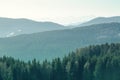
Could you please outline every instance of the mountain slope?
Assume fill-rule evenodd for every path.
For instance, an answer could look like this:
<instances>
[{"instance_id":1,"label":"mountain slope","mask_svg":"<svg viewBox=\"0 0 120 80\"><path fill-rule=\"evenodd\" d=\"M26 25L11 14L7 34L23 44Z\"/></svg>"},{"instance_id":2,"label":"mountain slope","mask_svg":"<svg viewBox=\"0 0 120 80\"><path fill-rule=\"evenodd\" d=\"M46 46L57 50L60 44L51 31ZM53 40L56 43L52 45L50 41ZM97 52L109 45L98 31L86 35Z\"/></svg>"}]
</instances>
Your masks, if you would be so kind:
<instances>
[{"instance_id":1,"label":"mountain slope","mask_svg":"<svg viewBox=\"0 0 120 80\"><path fill-rule=\"evenodd\" d=\"M27 34L39 32L47 31L56 30L65 29L65 26L55 23L51 22L39 22L27 19L18 19L4 18L0 18L0 37L9 37L21 34Z\"/></svg>"},{"instance_id":2,"label":"mountain slope","mask_svg":"<svg viewBox=\"0 0 120 80\"><path fill-rule=\"evenodd\" d=\"M74 27L86 26L96 24L109 23L116 22L120 23L120 16L116 16L112 17L98 17L86 22L80 24Z\"/></svg>"},{"instance_id":3,"label":"mountain slope","mask_svg":"<svg viewBox=\"0 0 120 80\"><path fill-rule=\"evenodd\" d=\"M23 60L29 60L35 58L39 60L47 59L50 60L53 58L58 57L62 57L67 54L67 53L76 49L77 48L82 47L93 44L99 44L108 42L109 43L116 42L120 42L120 23L108 23L104 24L92 25L90 26L82 27L71 29L62 30L50 31L38 33L22 35L18 36L0 39L0 50L1 56L3 55L12 56L16 58L19 58Z\"/></svg>"}]
</instances>

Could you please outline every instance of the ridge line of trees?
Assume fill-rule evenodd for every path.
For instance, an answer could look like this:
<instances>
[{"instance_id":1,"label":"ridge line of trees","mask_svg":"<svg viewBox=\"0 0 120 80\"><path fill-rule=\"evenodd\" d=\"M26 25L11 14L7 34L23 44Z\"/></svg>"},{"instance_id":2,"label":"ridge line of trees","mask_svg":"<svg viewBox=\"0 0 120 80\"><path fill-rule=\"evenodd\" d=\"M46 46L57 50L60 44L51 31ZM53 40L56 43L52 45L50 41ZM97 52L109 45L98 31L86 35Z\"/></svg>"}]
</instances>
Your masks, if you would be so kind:
<instances>
[{"instance_id":1,"label":"ridge line of trees","mask_svg":"<svg viewBox=\"0 0 120 80\"><path fill-rule=\"evenodd\" d=\"M31 61L26 62L18 60L16 60L13 58L4 56L0 58L0 80L120 80L120 44L118 43L115 44L115 43L110 44L106 43L107 44L98 45L94 45L76 50L76 52L71 52L67 57L66 55L63 59L57 58L52 60L52 62L50 62L46 60L41 63L35 59Z\"/></svg>"}]
</instances>

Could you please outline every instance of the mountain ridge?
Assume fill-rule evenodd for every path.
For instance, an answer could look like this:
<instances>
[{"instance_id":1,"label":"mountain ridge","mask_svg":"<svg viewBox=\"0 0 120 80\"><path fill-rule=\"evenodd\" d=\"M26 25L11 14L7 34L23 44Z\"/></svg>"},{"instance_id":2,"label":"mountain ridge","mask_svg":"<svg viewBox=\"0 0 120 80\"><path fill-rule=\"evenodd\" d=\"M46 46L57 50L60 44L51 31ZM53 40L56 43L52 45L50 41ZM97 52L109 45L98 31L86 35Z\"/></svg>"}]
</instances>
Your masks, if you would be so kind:
<instances>
[{"instance_id":1,"label":"mountain ridge","mask_svg":"<svg viewBox=\"0 0 120 80\"><path fill-rule=\"evenodd\" d=\"M116 22L120 23L120 16L114 16L110 17L97 17L85 22L78 24L77 27L81 27L86 26L97 24L108 23Z\"/></svg>"},{"instance_id":2,"label":"mountain ridge","mask_svg":"<svg viewBox=\"0 0 120 80\"><path fill-rule=\"evenodd\" d=\"M0 33L0 37L9 37L21 34L27 34L39 32L49 31L54 30L64 29L68 28L64 26L63 25L52 22L41 22L35 21L28 19L23 19L25 18L18 19L4 18L2 18L4 17L0 18L0 31L1 29Z\"/></svg>"},{"instance_id":3,"label":"mountain ridge","mask_svg":"<svg viewBox=\"0 0 120 80\"><path fill-rule=\"evenodd\" d=\"M120 42L120 23L103 23L105 24L100 24L83 27L80 27L71 29L61 30L49 31L36 33L23 35L15 36L16 37L2 38L0 40L0 51L1 55L0 56L5 55L11 56L17 58L19 58L23 60L27 60L37 58L35 59L42 60L46 59L50 60L56 57L62 57L68 53L75 50L77 48L88 46L88 45L99 44L116 42Z\"/></svg>"}]
</instances>

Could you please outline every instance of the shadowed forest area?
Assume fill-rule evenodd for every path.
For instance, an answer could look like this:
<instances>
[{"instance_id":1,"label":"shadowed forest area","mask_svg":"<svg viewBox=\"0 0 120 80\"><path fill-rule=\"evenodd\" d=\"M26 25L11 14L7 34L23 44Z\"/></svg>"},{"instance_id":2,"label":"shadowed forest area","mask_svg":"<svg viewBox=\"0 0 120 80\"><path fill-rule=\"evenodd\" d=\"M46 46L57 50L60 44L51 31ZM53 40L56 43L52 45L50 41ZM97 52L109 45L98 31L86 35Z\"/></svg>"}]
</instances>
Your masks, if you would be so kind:
<instances>
[{"instance_id":1,"label":"shadowed forest area","mask_svg":"<svg viewBox=\"0 0 120 80\"><path fill-rule=\"evenodd\" d=\"M120 80L120 45L119 43L115 43L109 44L105 43L107 44L98 45L94 45L87 47L78 49L77 48L75 52L68 53L70 54L66 56L62 59L58 58L54 59L50 62L46 60L42 62L40 62L34 59L34 60L26 62L18 60L16 60L11 57L7 57L5 56L0 58L0 80Z\"/></svg>"}]
</instances>

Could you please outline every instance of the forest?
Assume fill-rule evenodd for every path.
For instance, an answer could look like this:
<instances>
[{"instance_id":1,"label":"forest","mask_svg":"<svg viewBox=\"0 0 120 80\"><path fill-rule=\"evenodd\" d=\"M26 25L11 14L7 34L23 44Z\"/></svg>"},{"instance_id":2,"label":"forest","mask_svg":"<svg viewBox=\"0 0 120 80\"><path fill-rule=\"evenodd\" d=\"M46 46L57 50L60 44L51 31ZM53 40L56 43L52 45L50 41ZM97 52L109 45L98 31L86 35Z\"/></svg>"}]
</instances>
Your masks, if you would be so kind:
<instances>
[{"instance_id":1,"label":"forest","mask_svg":"<svg viewBox=\"0 0 120 80\"><path fill-rule=\"evenodd\" d=\"M43 60L45 61L41 62L40 61L35 59L31 61L26 62L19 60L15 59L11 57L4 56L0 58L0 80L120 80L120 43L113 43L109 44L108 43L104 44L98 45L93 45L86 47L78 49L76 49L76 51L71 52L63 58L56 58L51 61Z\"/></svg>"}]
</instances>

